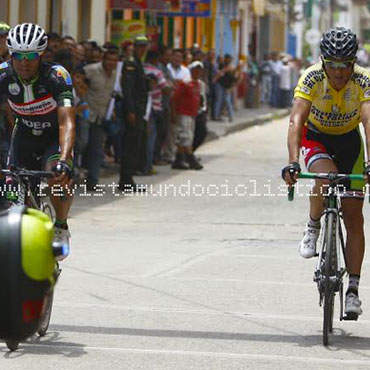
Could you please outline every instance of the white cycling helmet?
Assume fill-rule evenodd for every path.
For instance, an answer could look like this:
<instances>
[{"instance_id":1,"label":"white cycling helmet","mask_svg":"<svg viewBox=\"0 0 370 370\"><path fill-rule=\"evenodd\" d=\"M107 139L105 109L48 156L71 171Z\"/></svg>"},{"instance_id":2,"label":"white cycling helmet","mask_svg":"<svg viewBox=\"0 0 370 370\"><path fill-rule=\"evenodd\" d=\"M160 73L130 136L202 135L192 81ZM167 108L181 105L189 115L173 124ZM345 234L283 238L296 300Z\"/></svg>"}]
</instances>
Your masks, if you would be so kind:
<instances>
[{"instance_id":1,"label":"white cycling helmet","mask_svg":"<svg viewBox=\"0 0 370 370\"><path fill-rule=\"evenodd\" d=\"M9 31L7 39L7 44L10 54L13 52L41 52L45 50L47 46L48 42L48 38L42 28L36 24L28 23L24 23L16 26Z\"/></svg>"}]
</instances>

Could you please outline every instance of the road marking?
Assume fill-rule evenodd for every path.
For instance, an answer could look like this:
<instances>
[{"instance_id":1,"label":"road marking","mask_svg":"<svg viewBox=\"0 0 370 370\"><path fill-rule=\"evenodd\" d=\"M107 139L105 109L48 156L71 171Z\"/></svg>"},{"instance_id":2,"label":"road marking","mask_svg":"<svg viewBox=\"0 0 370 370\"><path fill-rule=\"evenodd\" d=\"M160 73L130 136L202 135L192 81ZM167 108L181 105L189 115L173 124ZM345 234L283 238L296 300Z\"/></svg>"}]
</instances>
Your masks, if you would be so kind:
<instances>
[{"instance_id":1,"label":"road marking","mask_svg":"<svg viewBox=\"0 0 370 370\"><path fill-rule=\"evenodd\" d=\"M286 315L282 315L247 312L235 312L203 310L196 310L176 308L165 308L143 307L136 307L102 304L93 304L87 303L75 304L71 303L55 302L53 306L66 307L73 309L78 308L84 309L89 308L96 308L126 311L151 312L174 313L180 313L200 315L199 314L205 315L226 316L230 316L263 319L273 319L305 321L321 321L323 317L319 316ZM366 320L361 320L361 323L366 323ZM368 323L370 323L369 319Z\"/></svg>"},{"instance_id":2,"label":"road marking","mask_svg":"<svg viewBox=\"0 0 370 370\"><path fill-rule=\"evenodd\" d=\"M305 356L292 356L276 355L252 354L221 352L197 351L167 350L147 349L127 348L105 347L66 345L61 345L57 343L52 345L42 344L22 343L22 347L54 349L60 352L60 348L70 352L73 348L79 352L88 350L93 351L106 351L126 353L139 354L167 355L178 356L208 357L213 358L230 358L256 360L286 361L288 360L296 362L327 364L346 365L370 365L370 360L356 360L332 358L321 358Z\"/></svg>"}]
</instances>

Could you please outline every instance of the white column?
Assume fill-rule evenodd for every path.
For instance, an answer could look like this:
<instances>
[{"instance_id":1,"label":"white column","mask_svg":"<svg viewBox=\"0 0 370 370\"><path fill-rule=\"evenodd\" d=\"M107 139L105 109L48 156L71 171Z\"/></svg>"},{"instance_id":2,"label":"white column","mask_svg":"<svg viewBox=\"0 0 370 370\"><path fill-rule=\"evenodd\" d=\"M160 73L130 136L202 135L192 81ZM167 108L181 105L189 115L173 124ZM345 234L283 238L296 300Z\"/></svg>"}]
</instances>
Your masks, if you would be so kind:
<instances>
[{"instance_id":1,"label":"white column","mask_svg":"<svg viewBox=\"0 0 370 370\"><path fill-rule=\"evenodd\" d=\"M10 9L9 10L10 15L9 16L9 22L11 27L13 27L19 23L19 0L13 0L9 2Z\"/></svg>"},{"instance_id":2,"label":"white column","mask_svg":"<svg viewBox=\"0 0 370 370\"><path fill-rule=\"evenodd\" d=\"M91 39L95 40L104 45L105 39L105 32L106 10L106 2L101 0L92 0L91 19Z\"/></svg>"},{"instance_id":3,"label":"white column","mask_svg":"<svg viewBox=\"0 0 370 370\"><path fill-rule=\"evenodd\" d=\"M37 24L44 29L46 29L47 21L47 17L48 11L47 6L47 0L38 0L38 2L37 7L38 5L37 12Z\"/></svg>"},{"instance_id":4,"label":"white column","mask_svg":"<svg viewBox=\"0 0 370 370\"><path fill-rule=\"evenodd\" d=\"M297 37L297 58L302 58L303 50L303 39L304 25L303 4L302 0L297 0L296 5L294 10L299 14L298 17L300 20L294 23L294 32Z\"/></svg>"},{"instance_id":5,"label":"white column","mask_svg":"<svg viewBox=\"0 0 370 370\"><path fill-rule=\"evenodd\" d=\"M68 35L73 37L73 38L77 39L78 33L78 1L72 0L63 0L62 7L62 35L64 36Z\"/></svg>"}]
</instances>

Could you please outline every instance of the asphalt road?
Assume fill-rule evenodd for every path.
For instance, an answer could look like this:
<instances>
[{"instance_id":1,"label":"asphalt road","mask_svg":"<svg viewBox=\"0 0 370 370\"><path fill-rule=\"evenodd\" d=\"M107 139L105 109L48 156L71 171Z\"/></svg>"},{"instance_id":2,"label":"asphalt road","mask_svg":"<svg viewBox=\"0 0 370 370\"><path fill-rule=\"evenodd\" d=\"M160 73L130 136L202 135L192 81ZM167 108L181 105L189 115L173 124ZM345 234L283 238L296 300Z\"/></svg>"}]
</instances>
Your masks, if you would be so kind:
<instances>
[{"instance_id":1,"label":"asphalt road","mask_svg":"<svg viewBox=\"0 0 370 370\"><path fill-rule=\"evenodd\" d=\"M322 310L319 306L317 290L312 280L315 261L299 258L297 246L303 231L307 213L307 191L302 190L293 203L287 201L280 177L280 169L286 160L286 136L287 120L283 119L249 129L206 144L200 152L205 168L200 172L173 171L166 167L159 168L160 175L137 180L152 183L147 195L130 197L113 192L115 178L106 179L100 195L76 196L70 224L72 235L72 254L63 264L62 276L56 289L54 309L49 333L45 338L32 337L14 353L9 353L4 344L0 344L0 369L62 369L190 370L301 369L370 369L370 302L369 259L366 255L360 290L364 313L358 322L335 322L335 332L328 349L322 346ZM365 219L369 220L369 205L365 204Z\"/></svg>"}]
</instances>

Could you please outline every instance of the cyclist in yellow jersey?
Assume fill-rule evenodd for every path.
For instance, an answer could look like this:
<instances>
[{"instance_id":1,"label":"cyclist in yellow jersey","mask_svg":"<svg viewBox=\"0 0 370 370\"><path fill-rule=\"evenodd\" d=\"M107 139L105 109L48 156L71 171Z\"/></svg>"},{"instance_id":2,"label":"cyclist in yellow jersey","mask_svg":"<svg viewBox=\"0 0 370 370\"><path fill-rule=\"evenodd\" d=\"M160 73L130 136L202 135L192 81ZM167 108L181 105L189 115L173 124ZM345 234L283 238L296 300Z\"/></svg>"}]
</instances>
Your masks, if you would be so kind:
<instances>
[{"instance_id":1,"label":"cyclist in yellow jersey","mask_svg":"<svg viewBox=\"0 0 370 370\"><path fill-rule=\"evenodd\" d=\"M312 172L364 173L364 146L359 131L359 125L361 121L365 129L367 154L370 154L370 73L355 63L358 46L357 36L350 30L342 27L337 27L323 34L320 44L322 54L320 62L307 69L303 74L295 90L294 99L288 133L289 165L282 170L282 177L289 186L294 184L300 171L299 154L301 148L307 169ZM357 181L342 183L344 190L342 201L343 216L347 234L346 247L347 267L349 274L349 281L345 304L345 314L354 313L358 315L362 313L358 290L365 245L362 213L365 182ZM320 230L320 219L323 209L322 186L326 181L316 180L310 199L309 219L299 249L301 256L305 258L313 257L316 253L316 244ZM369 180L370 164L368 161L365 171ZM294 175L289 171L294 170Z\"/></svg>"}]
</instances>

